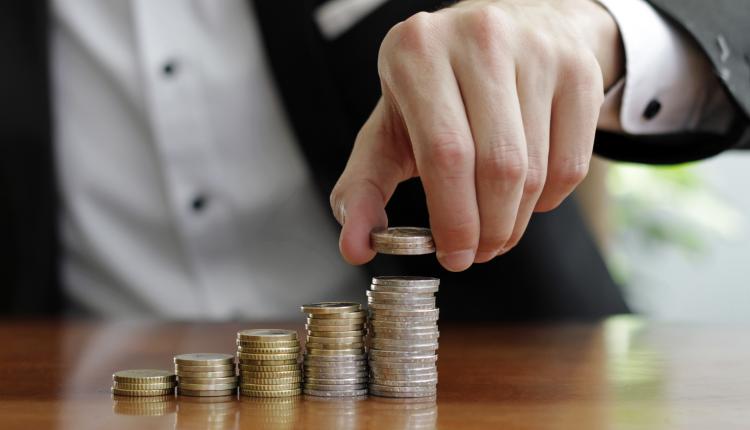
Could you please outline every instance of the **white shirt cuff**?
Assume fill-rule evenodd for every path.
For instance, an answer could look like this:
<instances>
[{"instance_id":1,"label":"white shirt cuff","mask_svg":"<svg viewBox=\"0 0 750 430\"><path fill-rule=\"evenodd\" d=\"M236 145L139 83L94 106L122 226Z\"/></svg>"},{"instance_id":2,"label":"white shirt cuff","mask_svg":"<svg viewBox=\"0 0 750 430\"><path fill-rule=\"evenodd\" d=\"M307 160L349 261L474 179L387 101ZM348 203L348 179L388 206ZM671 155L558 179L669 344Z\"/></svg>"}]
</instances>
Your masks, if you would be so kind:
<instances>
[{"instance_id":1,"label":"white shirt cuff","mask_svg":"<svg viewBox=\"0 0 750 430\"><path fill-rule=\"evenodd\" d=\"M710 62L688 35L672 25L643 0L598 0L611 14L618 24L626 54L626 76L607 92L598 127L611 130L619 108L619 121L622 131L631 134L656 134L689 131L705 131L722 132L728 129L735 111L712 69Z\"/></svg>"}]
</instances>

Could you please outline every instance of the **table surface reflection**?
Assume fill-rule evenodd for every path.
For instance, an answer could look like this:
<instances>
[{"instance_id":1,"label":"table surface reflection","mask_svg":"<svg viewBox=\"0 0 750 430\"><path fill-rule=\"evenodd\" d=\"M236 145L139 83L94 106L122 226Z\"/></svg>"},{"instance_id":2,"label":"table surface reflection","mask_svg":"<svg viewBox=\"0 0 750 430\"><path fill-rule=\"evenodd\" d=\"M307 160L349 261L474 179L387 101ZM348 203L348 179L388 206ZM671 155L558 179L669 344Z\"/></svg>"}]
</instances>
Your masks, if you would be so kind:
<instances>
[{"instance_id":1,"label":"table surface reflection","mask_svg":"<svg viewBox=\"0 0 750 430\"><path fill-rule=\"evenodd\" d=\"M230 429L234 428L409 429L451 428L605 429L750 428L750 339L748 327L651 324L633 317L617 317L595 324L533 325L471 324L441 324L439 359L439 387L437 399L408 401L379 398L332 400L304 397L276 400L250 398L210 399L181 397L152 403L141 399L113 399L109 392L112 371L129 368L170 368L173 354L187 352L232 352L236 330L272 325L138 322L0 321L0 428L119 429ZM298 328L302 326L277 324L273 327Z\"/></svg>"}]
</instances>

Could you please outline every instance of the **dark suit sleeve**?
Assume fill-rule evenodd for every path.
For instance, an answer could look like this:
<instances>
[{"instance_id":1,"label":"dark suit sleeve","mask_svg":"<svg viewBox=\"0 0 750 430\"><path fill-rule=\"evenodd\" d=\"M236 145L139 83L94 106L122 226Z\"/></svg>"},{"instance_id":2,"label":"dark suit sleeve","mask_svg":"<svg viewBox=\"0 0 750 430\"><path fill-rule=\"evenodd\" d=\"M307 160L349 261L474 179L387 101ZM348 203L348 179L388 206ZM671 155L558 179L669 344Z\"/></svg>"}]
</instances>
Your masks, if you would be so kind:
<instances>
[{"instance_id":1,"label":"dark suit sleeve","mask_svg":"<svg viewBox=\"0 0 750 430\"><path fill-rule=\"evenodd\" d=\"M750 149L750 0L647 0L654 8L693 38L697 45L707 56L731 100L735 104L738 115L729 130L724 134L700 133L688 133L653 135L626 135L601 131L597 133L595 151L602 156L619 160L660 164L678 163L702 159L732 148Z\"/></svg>"}]
</instances>

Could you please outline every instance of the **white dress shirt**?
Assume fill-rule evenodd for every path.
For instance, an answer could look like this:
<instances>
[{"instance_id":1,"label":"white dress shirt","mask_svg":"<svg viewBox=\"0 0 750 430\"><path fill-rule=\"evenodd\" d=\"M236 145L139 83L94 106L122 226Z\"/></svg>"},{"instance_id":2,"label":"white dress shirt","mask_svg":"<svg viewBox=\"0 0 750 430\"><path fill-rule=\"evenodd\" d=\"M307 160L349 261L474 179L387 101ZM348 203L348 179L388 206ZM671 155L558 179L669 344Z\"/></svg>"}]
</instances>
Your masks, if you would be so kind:
<instances>
[{"instance_id":1,"label":"white dress shirt","mask_svg":"<svg viewBox=\"0 0 750 430\"><path fill-rule=\"evenodd\" d=\"M256 22L247 0L53 0L52 72L56 151L61 190L62 274L66 294L84 310L111 317L151 316L214 319L237 317L268 319L297 317L298 305L311 301L361 299L368 283L360 271L345 264L337 253L337 233L324 200L319 198L284 113L263 52ZM645 59L633 54L644 41L628 29L633 16L621 10L644 7L642 0L606 2L622 27L628 59L628 78L607 99L622 101L621 119L627 133L670 131L700 126L715 87L713 75L682 69L683 64L700 64L701 55L674 35L663 20L640 20L653 27L638 30L657 38L649 42L660 49ZM315 13L323 34L334 39L384 0L332 0ZM661 111L646 122L640 119L646 101L656 97L661 101Z\"/></svg>"}]
</instances>

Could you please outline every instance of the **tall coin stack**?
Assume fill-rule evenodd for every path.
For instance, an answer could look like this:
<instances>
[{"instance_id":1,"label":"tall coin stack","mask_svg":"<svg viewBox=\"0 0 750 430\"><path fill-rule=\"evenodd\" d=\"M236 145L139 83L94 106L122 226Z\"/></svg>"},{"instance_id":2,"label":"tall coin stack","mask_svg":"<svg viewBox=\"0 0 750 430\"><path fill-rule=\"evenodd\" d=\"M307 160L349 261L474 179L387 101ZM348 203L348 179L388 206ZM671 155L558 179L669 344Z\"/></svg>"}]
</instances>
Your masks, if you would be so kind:
<instances>
[{"instance_id":1,"label":"tall coin stack","mask_svg":"<svg viewBox=\"0 0 750 430\"><path fill-rule=\"evenodd\" d=\"M238 383L234 359L231 354L208 353L191 353L174 356L175 372L178 378L178 394L186 396L210 397L235 395Z\"/></svg>"},{"instance_id":2,"label":"tall coin stack","mask_svg":"<svg viewBox=\"0 0 750 430\"><path fill-rule=\"evenodd\" d=\"M124 370L116 372L112 375L113 383L111 390L113 394L120 396L142 397L174 395L174 389L177 384L176 377L174 373L165 370L145 369L136 369L132 370Z\"/></svg>"},{"instance_id":3,"label":"tall coin stack","mask_svg":"<svg viewBox=\"0 0 750 430\"><path fill-rule=\"evenodd\" d=\"M366 354L364 342L367 313L363 311L359 303L343 302L323 302L301 306L301 311L307 314L306 330L307 328L306 351L304 361L304 393L308 395L327 397L361 396L367 394L367 375Z\"/></svg>"},{"instance_id":4,"label":"tall coin stack","mask_svg":"<svg viewBox=\"0 0 750 430\"><path fill-rule=\"evenodd\" d=\"M369 394L387 397L423 397L436 395L437 376L438 320L439 311L436 307L435 295L439 286L439 279L428 277L399 277L383 276L373 278L370 291L367 292L370 317L369 361L370 369Z\"/></svg>"},{"instance_id":5,"label":"tall coin stack","mask_svg":"<svg viewBox=\"0 0 750 430\"><path fill-rule=\"evenodd\" d=\"M299 365L300 351L300 344L296 331L277 329L250 329L237 332L237 354L240 370L240 391L242 395L256 397L270 398L294 396L301 394L302 373Z\"/></svg>"}]
</instances>

